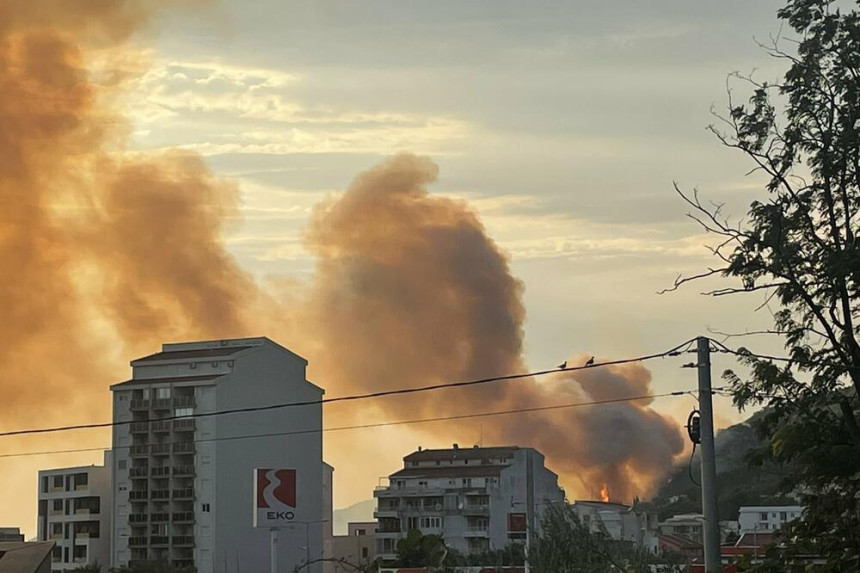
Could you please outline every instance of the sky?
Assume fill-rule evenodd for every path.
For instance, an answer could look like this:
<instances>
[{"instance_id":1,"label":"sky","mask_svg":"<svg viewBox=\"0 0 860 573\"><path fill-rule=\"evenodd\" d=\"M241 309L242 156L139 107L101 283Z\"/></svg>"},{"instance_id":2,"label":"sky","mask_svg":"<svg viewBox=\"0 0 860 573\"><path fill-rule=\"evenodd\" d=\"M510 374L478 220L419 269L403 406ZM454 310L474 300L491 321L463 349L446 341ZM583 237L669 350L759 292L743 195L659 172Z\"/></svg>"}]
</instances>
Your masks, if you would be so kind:
<instances>
[{"instance_id":1,"label":"sky","mask_svg":"<svg viewBox=\"0 0 860 573\"><path fill-rule=\"evenodd\" d=\"M241 267L258 278L308 282L317 263L302 239L314 206L343 192L357 174L404 150L431 158L439 167L438 181L429 186L433 195L465 199L478 213L490 236L510 258L511 272L524 284L526 366L533 370L549 368L572 356L628 357L660 351L712 329L737 332L767 324L760 297L714 299L698 295L707 285L690 285L677 292L657 295L681 273L694 273L714 264L704 246L708 243L673 190L673 180L686 190L695 188L739 218L752 198L761 195L762 182L738 153L723 148L706 129L726 103L727 74L754 71L760 79L776 79L784 69L755 45L779 31L778 2L594 1L362 1L224 0L210 9L173 11L160 17L147 38L148 68L131 82L126 101L131 152L178 148L200 153L216 175L237 184L242 205L223 239ZM670 360L649 363L655 392L694 389L696 373ZM335 458L335 506L342 507L371 497L373 483L348 484L347 458ZM35 530L35 478L33 474L31 512L0 497L0 525L20 525L31 535ZM683 422L694 402L687 396L656 401L653 408ZM401 447L445 447L431 433L406 433ZM744 419L727 400L717 398L717 423L722 426ZM56 466L99 462L99 453L52 458ZM394 472L406 448L379 461L378 476ZM715 377L732 362L720 355L714 359ZM773 351L772 342L743 341L756 349ZM481 429L476 422L473 435L462 437L464 443L478 441ZM368 432L368 442L384 435Z\"/></svg>"}]
</instances>

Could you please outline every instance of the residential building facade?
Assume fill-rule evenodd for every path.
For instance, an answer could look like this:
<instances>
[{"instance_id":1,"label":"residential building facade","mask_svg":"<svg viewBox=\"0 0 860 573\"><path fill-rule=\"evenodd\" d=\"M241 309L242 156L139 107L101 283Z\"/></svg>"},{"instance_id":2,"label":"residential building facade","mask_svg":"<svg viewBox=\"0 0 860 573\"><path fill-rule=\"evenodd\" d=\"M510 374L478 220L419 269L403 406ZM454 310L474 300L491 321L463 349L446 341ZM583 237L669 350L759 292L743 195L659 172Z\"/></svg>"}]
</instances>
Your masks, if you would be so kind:
<instances>
[{"instance_id":1,"label":"residential building facade","mask_svg":"<svg viewBox=\"0 0 860 573\"><path fill-rule=\"evenodd\" d=\"M779 506L744 506L739 508L739 514L738 518L739 526L741 532L771 532L779 530L784 524L801 516L804 507L797 505L781 505Z\"/></svg>"},{"instance_id":2,"label":"residential building facade","mask_svg":"<svg viewBox=\"0 0 860 573\"><path fill-rule=\"evenodd\" d=\"M659 524L659 530L662 535L678 536L703 544L703 529L704 519L701 514L679 514L669 518Z\"/></svg>"},{"instance_id":3,"label":"residential building facade","mask_svg":"<svg viewBox=\"0 0 860 573\"><path fill-rule=\"evenodd\" d=\"M618 503L588 500L577 500L571 505L574 511L579 517L583 524L587 525L593 532L604 532L615 540L632 542L654 553L658 551L658 526L656 514L642 510L637 506L630 506Z\"/></svg>"},{"instance_id":4,"label":"residential building facade","mask_svg":"<svg viewBox=\"0 0 860 573\"><path fill-rule=\"evenodd\" d=\"M105 452L103 466L82 466L38 471L38 503L37 536L38 541L54 542L51 557L51 567L53 571L71 570L83 565L97 563L106 567L110 562L111 506L111 452Z\"/></svg>"},{"instance_id":5,"label":"residential building facade","mask_svg":"<svg viewBox=\"0 0 860 573\"><path fill-rule=\"evenodd\" d=\"M348 531L347 535L333 536L330 542L330 548L326 555L330 560L324 569L325 573L339 573L353 571L358 567L365 568L376 560L376 533L377 522L350 522L347 527Z\"/></svg>"},{"instance_id":6,"label":"residential building facade","mask_svg":"<svg viewBox=\"0 0 860 573\"><path fill-rule=\"evenodd\" d=\"M121 566L137 561L163 560L177 566L194 566L199 573L223 573L234 570L239 562L243 571L268 571L270 556L270 531L254 527L253 469L295 469L296 505L291 524L278 535L278 563L286 571L305 562L320 559L324 534L324 482L332 478L322 461L322 389L306 380L307 360L264 337L162 345L161 352L132 361L132 379L112 386L114 431L112 566ZM303 569L312 573L322 571L319 563ZM274 406L298 402L305 405L279 408Z\"/></svg>"},{"instance_id":7,"label":"residential building facade","mask_svg":"<svg viewBox=\"0 0 860 573\"><path fill-rule=\"evenodd\" d=\"M467 554L476 554L504 548L511 543L527 543L529 535L540 532L542 516L551 503L564 503L564 491L558 486L558 476L544 466L544 456L535 449L524 447L486 447L460 448L455 444L452 449L418 450L404 457L404 467L388 477L388 485L376 489L374 495L377 500L377 555L384 560L395 559L397 541L414 529L443 536L448 547Z\"/></svg>"}]
</instances>

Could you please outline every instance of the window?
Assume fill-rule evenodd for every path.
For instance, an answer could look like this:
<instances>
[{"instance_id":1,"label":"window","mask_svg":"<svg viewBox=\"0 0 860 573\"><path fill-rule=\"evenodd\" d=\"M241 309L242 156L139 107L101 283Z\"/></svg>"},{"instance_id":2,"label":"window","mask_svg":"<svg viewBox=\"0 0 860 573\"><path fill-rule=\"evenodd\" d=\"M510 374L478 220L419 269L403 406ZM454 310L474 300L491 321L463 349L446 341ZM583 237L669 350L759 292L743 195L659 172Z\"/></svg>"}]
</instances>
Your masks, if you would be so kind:
<instances>
[{"instance_id":1,"label":"window","mask_svg":"<svg viewBox=\"0 0 860 573\"><path fill-rule=\"evenodd\" d=\"M88 475L85 473L74 474L73 478L74 488L86 486L88 485Z\"/></svg>"},{"instance_id":2,"label":"window","mask_svg":"<svg viewBox=\"0 0 860 573\"><path fill-rule=\"evenodd\" d=\"M780 512L780 520L782 521L786 521L788 517L787 516L787 512Z\"/></svg>"},{"instance_id":3,"label":"window","mask_svg":"<svg viewBox=\"0 0 860 573\"><path fill-rule=\"evenodd\" d=\"M420 517L420 529L439 529L441 526L441 517Z\"/></svg>"},{"instance_id":4,"label":"window","mask_svg":"<svg viewBox=\"0 0 860 573\"><path fill-rule=\"evenodd\" d=\"M193 415L193 408L178 408L174 410L174 414L176 418L188 417Z\"/></svg>"},{"instance_id":5,"label":"window","mask_svg":"<svg viewBox=\"0 0 860 573\"><path fill-rule=\"evenodd\" d=\"M52 535L62 535L63 529L63 524L61 523L52 523L52 525L51 529Z\"/></svg>"},{"instance_id":6,"label":"window","mask_svg":"<svg viewBox=\"0 0 860 573\"><path fill-rule=\"evenodd\" d=\"M364 529L357 529L356 531L356 535L361 536L367 535L366 534L366 530Z\"/></svg>"},{"instance_id":7,"label":"window","mask_svg":"<svg viewBox=\"0 0 860 573\"><path fill-rule=\"evenodd\" d=\"M63 500L59 499L54 499L52 507L53 511L58 512L62 512L63 508Z\"/></svg>"},{"instance_id":8,"label":"window","mask_svg":"<svg viewBox=\"0 0 860 573\"><path fill-rule=\"evenodd\" d=\"M62 547L59 546L55 546L52 551L52 560L53 562L57 562L61 561L62 557Z\"/></svg>"},{"instance_id":9,"label":"window","mask_svg":"<svg viewBox=\"0 0 860 573\"><path fill-rule=\"evenodd\" d=\"M522 513L512 513L508 515L508 532L527 532L527 523L526 514Z\"/></svg>"},{"instance_id":10,"label":"window","mask_svg":"<svg viewBox=\"0 0 860 573\"><path fill-rule=\"evenodd\" d=\"M368 549L367 547L363 547L362 550L362 556L363 558L367 558L368 556Z\"/></svg>"},{"instance_id":11,"label":"window","mask_svg":"<svg viewBox=\"0 0 860 573\"><path fill-rule=\"evenodd\" d=\"M462 478L462 485L466 487L471 487L472 483L472 482L471 478Z\"/></svg>"},{"instance_id":12,"label":"window","mask_svg":"<svg viewBox=\"0 0 860 573\"><path fill-rule=\"evenodd\" d=\"M203 503L202 506L202 511L205 512L210 512L210 504L208 503Z\"/></svg>"},{"instance_id":13,"label":"window","mask_svg":"<svg viewBox=\"0 0 860 573\"><path fill-rule=\"evenodd\" d=\"M421 487L427 487L428 483L427 481L418 481L418 486Z\"/></svg>"},{"instance_id":14,"label":"window","mask_svg":"<svg viewBox=\"0 0 860 573\"><path fill-rule=\"evenodd\" d=\"M48 492L49 486L49 481L47 476L43 476L42 479L42 492L44 493Z\"/></svg>"},{"instance_id":15,"label":"window","mask_svg":"<svg viewBox=\"0 0 860 573\"><path fill-rule=\"evenodd\" d=\"M760 520L765 521L767 520L768 516L767 512L761 512L760 515Z\"/></svg>"},{"instance_id":16,"label":"window","mask_svg":"<svg viewBox=\"0 0 860 573\"><path fill-rule=\"evenodd\" d=\"M86 560L87 554L87 545L76 545L73 552L75 560L79 559Z\"/></svg>"},{"instance_id":17,"label":"window","mask_svg":"<svg viewBox=\"0 0 860 573\"><path fill-rule=\"evenodd\" d=\"M156 391L156 398L159 399L165 399L170 398L171 394L170 388L168 387L165 387L161 388L157 388Z\"/></svg>"},{"instance_id":18,"label":"window","mask_svg":"<svg viewBox=\"0 0 860 573\"><path fill-rule=\"evenodd\" d=\"M62 488L64 480L62 475L58 475L53 477L53 487L56 488Z\"/></svg>"}]
</instances>

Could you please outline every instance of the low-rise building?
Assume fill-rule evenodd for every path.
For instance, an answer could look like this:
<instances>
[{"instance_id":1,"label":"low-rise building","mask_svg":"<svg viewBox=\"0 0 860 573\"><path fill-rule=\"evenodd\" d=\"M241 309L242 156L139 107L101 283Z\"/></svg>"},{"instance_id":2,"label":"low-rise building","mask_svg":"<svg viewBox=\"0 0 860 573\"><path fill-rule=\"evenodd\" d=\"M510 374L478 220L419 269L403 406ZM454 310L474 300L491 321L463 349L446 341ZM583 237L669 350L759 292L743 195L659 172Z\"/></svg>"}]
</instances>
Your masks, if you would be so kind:
<instances>
[{"instance_id":1,"label":"low-rise building","mask_svg":"<svg viewBox=\"0 0 860 573\"><path fill-rule=\"evenodd\" d=\"M24 542L24 535L20 532L20 528L16 527L0 527L0 542Z\"/></svg>"},{"instance_id":2,"label":"low-rise building","mask_svg":"<svg viewBox=\"0 0 860 573\"><path fill-rule=\"evenodd\" d=\"M679 514L667 519L663 522L659 524L659 532L663 535L669 535L683 537L699 543L703 543L703 529L704 519L701 514Z\"/></svg>"},{"instance_id":3,"label":"low-rise building","mask_svg":"<svg viewBox=\"0 0 860 573\"><path fill-rule=\"evenodd\" d=\"M52 570L57 571L71 570L81 565L98 563L106 567L110 564L111 502L111 452L105 452L105 466L84 466L43 470L39 472L37 540L55 542L52 551Z\"/></svg>"},{"instance_id":4,"label":"low-rise building","mask_svg":"<svg viewBox=\"0 0 860 573\"><path fill-rule=\"evenodd\" d=\"M51 573L51 557L55 542L0 542L0 573Z\"/></svg>"},{"instance_id":5,"label":"low-rise building","mask_svg":"<svg viewBox=\"0 0 860 573\"><path fill-rule=\"evenodd\" d=\"M746 506L740 507L738 521L741 532L770 532L778 530L786 523L801 516L803 510L802 506L796 505L782 505L778 506Z\"/></svg>"},{"instance_id":6,"label":"low-rise building","mask_svg":"<svg viewBox=\"0 0 860 573\"><path fill-rule=\"evenodd\" d=\"M502 549L512 543L528 543L528 536L540 532L542 516L551 503L564 503L564 491L558 486L558 476L544 466L544 455L532 448L512 446L460 448L455 444L451 449L418 450L404 457L404 467L388 477L388 485L376 489L374 495L377 499L377 555L384 560L395 559L397 542L411 530L441 535L448 547L465 554L479 554L487 551Z\"/></svg>"},{"instance_id":7,"label":"low-rise building","mask_svg":"<svg viewBox=\"0 0 860 573\"><path fill-rule=\"evenodd\" d=\"M355 571L357 567L365 568L376 560L376 522L361 522L355 523L349 522L347 535L333 536L330 543L330 547L327 553L328 562L326 564L325 573L337 573L351 571Z\"/></svg>"},{"instance_id":8,"label":"low-rise building","mask_svg":"<svg viewBox=\"0 0 860 573\"><path fill-rule=\"evenodd\" d=\"M647 549L652 553L656 553L658 548L658 526L656 514L650 513L635 506L630 506L620 503L586 500L577 500L573 503L572 508L584 525L588 526L592 532L605 532L613 539L621 541L629 541Z\"/></svg>"}]
</instances>

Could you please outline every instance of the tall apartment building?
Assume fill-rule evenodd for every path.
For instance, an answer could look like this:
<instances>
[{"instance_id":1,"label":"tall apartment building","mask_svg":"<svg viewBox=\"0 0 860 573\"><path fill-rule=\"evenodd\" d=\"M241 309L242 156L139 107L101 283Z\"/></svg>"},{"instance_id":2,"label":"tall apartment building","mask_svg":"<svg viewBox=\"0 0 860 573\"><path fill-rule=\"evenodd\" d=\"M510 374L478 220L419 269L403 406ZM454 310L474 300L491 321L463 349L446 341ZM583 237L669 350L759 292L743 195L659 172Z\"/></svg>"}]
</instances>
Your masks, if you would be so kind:
<instances>
[{"instance_id":1,"label":"tall apartment building","mask_svg":"<svg viewBox=\"0 0 860 573\"><path fill-rule=\"evenodd\" d=\"M113 492L114 498L111 562L114 567L136 561L164 560L178 566L194 565L199 573L269 570L270 531L253 527L254 503L253 469L295 468L296 484L294 522L278 535L278 563L284 571L321 555L323 542L324 480L330 481L330 468L325 469L322 460L322 389L306 380L306 360L264 337L163 345L161 352L132 361L132 379L113 386L114 454ZM212 415L226 411L308 401L318 403L293 407ZM316 564L302 571L320 571Z\"/></svg>"},{"instance_id":2,"label":"tall apartment building","mask_svg":"<svg viewBox=\"0 0 860 573\"><path fill-rule=\"evenodd\" d=\"M377 488L373 495L377 498L377 555L385 560L395 559L397 542L413 529L443 536L448 547L464 553L480 553L504 548L511 543L525 543L528 535L540 531L542 517L550 503L564 503L564 491L558 486L558 476L544 466L544 456L535 449L516 447L459 448L456 444L450 449L416 451L404 457L404 468L388 476L388 486Z\"/></svg>"},{"instance_id":3,"label":"tall apartment building","mask_svg":"<svg viewBox=\"0 0 860 573\"><path fill-rule=\"evenodd\" d=\"M37 537L39 541L55 541L51 558L51 567L53 571L71 570L83 564L100 564L107 567L110 561L111 507L111 452L105 452L103 466L85 466L43 470L38 472L38 504Z\"/></svg>"}]
</instances>

